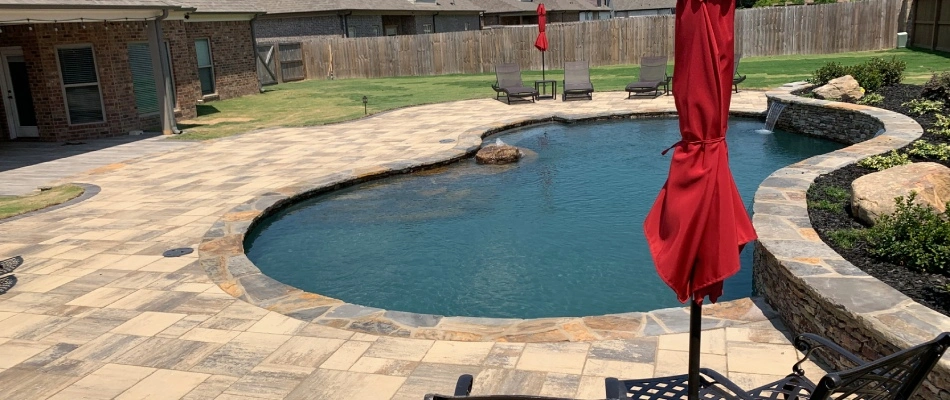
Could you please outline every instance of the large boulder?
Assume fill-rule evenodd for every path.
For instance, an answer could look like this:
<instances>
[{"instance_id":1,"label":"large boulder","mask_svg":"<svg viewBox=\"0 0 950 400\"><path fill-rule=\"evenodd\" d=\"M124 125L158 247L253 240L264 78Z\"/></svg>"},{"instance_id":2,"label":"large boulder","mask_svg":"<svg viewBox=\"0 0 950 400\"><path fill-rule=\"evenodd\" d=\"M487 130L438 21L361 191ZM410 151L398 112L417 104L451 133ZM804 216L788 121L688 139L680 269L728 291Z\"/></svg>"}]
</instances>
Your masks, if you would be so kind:
<instances>
[{"instance_id":1,"label":"large boulder","mask_svg":"<svg viewBox=\"0 0 950 400\"><path fill-rule=\"evenodd\" d=\"M480 164L506 164L516 162L521 158L522 154L520 150L517 147L505 144L500 145L496 144L484 146L476 154L476 162Z\"/></svg>"},{"instance_id":2,"label":"large boulder","mask_svg":"<svg viewBox=\"0 0 950 400\"><path fill-rule=\"evenodd\" d=\"M814 90L813 92L818 98L829 100L856 101L864 96L865 91L851 75L845 75L845 76L833 79L826 84Z\"/></svg>"},{"instance_id":3,"label":"large boulder","mask_svg":"<svg viewBox=\"0 0 950 400\"><path fill-rule=\"evenodd\" d=\"M899 196L907 197L911 191L917 192L916 203L924 205L928 205L941 212L945 210L946 204L950 199L950 168L937 163L923 162L893 167L888 169L863 176L852 182L852 212L858 219L873 225L882 215L891 214L895 211L895 198Z\"/></svg>"}]
</instances>

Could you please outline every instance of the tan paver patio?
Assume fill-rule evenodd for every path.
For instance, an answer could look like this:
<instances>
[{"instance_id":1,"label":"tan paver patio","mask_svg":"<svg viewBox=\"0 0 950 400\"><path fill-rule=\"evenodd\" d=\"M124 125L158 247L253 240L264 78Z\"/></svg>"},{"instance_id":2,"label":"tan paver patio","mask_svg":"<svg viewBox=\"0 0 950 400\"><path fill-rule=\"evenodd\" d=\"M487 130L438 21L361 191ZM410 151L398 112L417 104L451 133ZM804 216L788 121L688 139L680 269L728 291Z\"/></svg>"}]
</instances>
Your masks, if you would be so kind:
<instances>
[{"instance_id":1,"label":"tan paver patio","mask_svg":"<svg viewBox=\"0 0 950 400\"><path fill-rule=\"evenodd\" d=\"M27 262L17 270L18 285L0 298L0 388L5 399L179 399L357 399L421 399L425 392L450 393L459 374L475 374L475 393L518 393L585 398L602 398L604 376L627 378L686 373L686 342L684 334L601 341L548 343L464 342L372 336L304 322L236 300L213 283L197 262L197 255L164 259L160 253L174 247L197 247L203 235L227 210L264 193L343 171L370 171L408 156L423 157L454 147L457 143L441 144L440 139L458 138L459 132L557 116L569 118L636 112L667 112L673 110L672 98L624 100L625 93L596 93L593 101L551 101L509 106L493 100L476 100L407 108L352 122L321 127L273 129L195 145L80 174L65 180L99 185L102 192L80 204L0 224L0 258L22 254ZM725 373L747 388L788 373L797 355L784 333L769 320L704 331L703 364ZM744 91L734 96L733 109L756 114L765 110L766 98L762 92Z\"/></svg>"}]
</instances>

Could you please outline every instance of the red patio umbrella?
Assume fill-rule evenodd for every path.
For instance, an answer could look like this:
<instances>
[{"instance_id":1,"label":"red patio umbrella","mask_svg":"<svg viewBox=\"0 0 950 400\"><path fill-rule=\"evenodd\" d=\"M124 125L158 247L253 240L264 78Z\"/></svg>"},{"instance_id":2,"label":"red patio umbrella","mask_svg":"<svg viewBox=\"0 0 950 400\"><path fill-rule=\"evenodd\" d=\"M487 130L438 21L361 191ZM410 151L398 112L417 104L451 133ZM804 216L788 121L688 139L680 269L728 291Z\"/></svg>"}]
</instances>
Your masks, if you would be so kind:
<instances>
[{"instance_id":1,"label":"red patio umbrella","mask_svg":"<svg viewBox=\"0 0 950 400\"><path fill-rule=\"evenodd\" d=\"M734 60L734 0L677 0L675 30L674 93L682 140L675 144L668 178L644 223L645 234L659 275L675 292L681 303L691 299L689 383L691 400L698 389L699 350L701 305L707 295L713 303L722 293L724 280L740 270L739 251L744 244L755 239L756 235L731 174L725 137L727 128Z\"/></svg>"},{"instance_id":2,"label":"red patio umbrella","mask_svg":"<svg viewBox=\"0 0 950 400\"><path fill-rule=\"evenodd\" d=\"M538 24L539 34L535 43L535 47L542 52L542 80L544 80L544 54L548 48L548 42L546 34L546 12L544 4L542 3L537 6Z\"/></svg>"}]
</instances>

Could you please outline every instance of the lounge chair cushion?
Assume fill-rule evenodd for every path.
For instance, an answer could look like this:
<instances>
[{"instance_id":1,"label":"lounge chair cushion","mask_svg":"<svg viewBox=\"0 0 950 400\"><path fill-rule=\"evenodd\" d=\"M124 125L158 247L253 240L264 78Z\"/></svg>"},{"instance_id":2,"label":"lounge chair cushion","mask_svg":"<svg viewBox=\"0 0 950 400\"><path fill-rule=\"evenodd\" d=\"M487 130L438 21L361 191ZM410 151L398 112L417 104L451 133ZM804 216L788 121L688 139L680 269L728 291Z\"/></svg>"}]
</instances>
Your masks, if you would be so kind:
<instances>
[{"instance_id":1,"label":"lounge chair cushion","mask_svg":"<svg viewBox=\"0 0 950 400\"><path fill-rule=\"evenodd\" d=\"M517 87L510 87L500 88L500 90L510 95L526 95L524 96L536 94L536 89L522 86Z\"/></svg>"},{"instance_id":2,"label":"lounge chair cushion","mask_svg":"<svg viewBox=\"0 0 950 400\"><path fill-rule=\"evenodd\" d=\"M593 92L593 87L588 83L565 83L563 89L566 92Z\"/></svg>"},{"instance_id":3,"label":"lounge chair cushion","mask_svg":"<svg viewBox=\"0 0 950 400\"><path fill-rule=\"evenodd\" d=\"M664 82L634 82L626 85L626 91L631 92L636 92L655 91Z\"/></svg>"}]
</instances>

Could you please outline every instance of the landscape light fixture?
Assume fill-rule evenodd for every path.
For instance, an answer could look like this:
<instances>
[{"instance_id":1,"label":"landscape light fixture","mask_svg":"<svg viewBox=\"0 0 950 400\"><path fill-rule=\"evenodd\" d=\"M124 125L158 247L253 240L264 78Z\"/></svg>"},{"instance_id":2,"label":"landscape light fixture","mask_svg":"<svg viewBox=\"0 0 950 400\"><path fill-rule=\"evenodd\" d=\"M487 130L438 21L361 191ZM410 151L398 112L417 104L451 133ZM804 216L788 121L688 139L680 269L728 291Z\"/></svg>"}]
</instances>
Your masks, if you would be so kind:
<instances>
[{"instance_id":1,"label":"landscape light fixture","mask_svg":"<svg viewBox=\"0 0 950 400\"><path fill-rule=\"evenodd\" d=\"M368 100L367 96L364 95L362 98L362 102L364 106L364 115L367 115L367 106Z\"/></svg>"}]
</instances>

